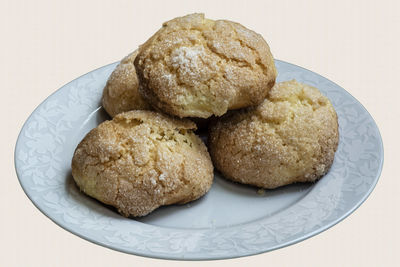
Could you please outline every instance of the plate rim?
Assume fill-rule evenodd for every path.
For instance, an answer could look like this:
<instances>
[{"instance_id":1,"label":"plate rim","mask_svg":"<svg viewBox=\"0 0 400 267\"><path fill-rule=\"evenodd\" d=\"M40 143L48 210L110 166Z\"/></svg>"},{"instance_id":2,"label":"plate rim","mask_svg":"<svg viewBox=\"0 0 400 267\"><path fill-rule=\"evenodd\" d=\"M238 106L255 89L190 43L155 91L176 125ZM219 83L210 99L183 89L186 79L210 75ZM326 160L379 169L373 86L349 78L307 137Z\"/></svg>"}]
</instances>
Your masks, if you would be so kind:
<instances>
[{"instance_id":1,"label":"plate rim","mask_svg":"<svg viewBox=\"0 0 400 267\"><path fill-rule=\"evenodd\" d=\"M152 253L148 253L137 251L133 252L129 250L109 243L105 243L79 233L70 225L61 221L56 220L35 202L30 192L23 186L22 176L19 172L17 164L18 148L20 147L21 135L31 118L41 106L51 98L60 93L62 89L77 80L91 73L118 63L119 61L104 65L88 72L76 78L65 84L52 93L37 105L27 118L20 129L16 141L14 149L14 166L18 181L25 194L35 207L50 220L63 229L81 238L94 244L128 254L151 258L170 260L198 261L203 260L220 260L237 258L261 254L281 248L296 244L312 237L329 229L345 219L361 206L369 197L380 179L384 162L384 149L383 140L377 124L374 118L364 106L361 102L357 100L354 96L342 87L329 79L313 71L286 61L275 59L276 62L281 62L312 73L330 82L343 91L346 95L359 104L362 109L371 119L376 129L379 145L381 151L379 159L379 165L375 176L369 188L351 208L342 215L310 232L295 239L284 242L271 247L266 250L254 251L238 255L224 256L221 257L213 255L209 255L206 257L200 257L182 258L177 255L165 256L159 256ZM153 226L161 228L160 226ZM193 231L189 229L187 231Z\"/></svg>"}]
</instances>

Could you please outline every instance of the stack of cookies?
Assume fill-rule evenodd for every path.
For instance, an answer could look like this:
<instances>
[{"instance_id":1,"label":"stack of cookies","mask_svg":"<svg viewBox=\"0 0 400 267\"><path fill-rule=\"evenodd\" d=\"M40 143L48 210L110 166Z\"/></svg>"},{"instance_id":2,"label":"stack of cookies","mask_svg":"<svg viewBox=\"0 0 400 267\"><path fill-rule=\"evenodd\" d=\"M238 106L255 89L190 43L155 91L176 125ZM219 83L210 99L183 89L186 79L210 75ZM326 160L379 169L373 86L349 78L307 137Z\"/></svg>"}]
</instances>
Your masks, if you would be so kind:
<instances>
[{"instance_id":1,"label":"stack of cookies","mask_svg":"<svg viewBox=\"0 0 400 267\"><path fill-rule=\"evenodd\" d=\"M102 99L103 107L113 119L102 123L86 135L76 149L72 161L72 176L82 191L104 203L115 206L123 216L143 216L163 205L188 203L206 194L211 187L214 175L213 166L221 172L225 178L241 183L269 189L297 182L312 182L322 177L330 168L338 143L338 125L336 112L328 99L315 88L292 80L275 84L277 73L269 47L262 36L232 21L206 19L203 14L192 14L165 22L161 29L135 51L123 59L110 76L104 89ZM208 149L196 133L197 128L208 130Z\"/></svg>"}]
</instances>

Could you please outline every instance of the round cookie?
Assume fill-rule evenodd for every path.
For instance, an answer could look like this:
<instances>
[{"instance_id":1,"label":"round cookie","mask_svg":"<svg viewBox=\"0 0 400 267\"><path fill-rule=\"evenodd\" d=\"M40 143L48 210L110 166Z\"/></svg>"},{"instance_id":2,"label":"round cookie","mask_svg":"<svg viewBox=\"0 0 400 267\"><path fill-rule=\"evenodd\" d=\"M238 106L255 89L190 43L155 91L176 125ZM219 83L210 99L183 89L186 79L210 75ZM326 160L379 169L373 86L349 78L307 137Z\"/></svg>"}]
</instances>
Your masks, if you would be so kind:
<instances>
[{"instance_id":1,"label":"round cookie","mask_svg":"<svg viewBox=\"0 0 400 267\"><path fill-rule=\"evenodd\" d=\"M172 204L183 204L197 199L203 195L210 189L213 178L213 166L205 144L192 132L195 128L194 123L188 120L178 120L152 111L130 111L117 115L113 120L103 122L96 128L90 131L80 143L76 149L72 161L72 175L80 189L90 196L95 198L104 203L116 207L123 216L144 216L160 206Z\"/></svg>"},{"instance_id":2,"label":"round cookie","mask_svg":"<svg viewBox=\"0 0 400 267\"><path fill-rule=\"evenodd\" d=\"M270 189L296 182L312 182L323 176L329 169L334 159L334 155L338 145L338 126L337 115L330 101L315 88L292 80L276 84L271 90L267 99L257 107L244 110L231 112L217 121L210 127L209 148L214 165L226 178L242 183Z\"/></svg>"},{"instance_id":3,"label":"round cookie","mask_svg":"<svg viewBox=\"0 0 400 267\"><path fill-rule=\"evenodd\" d=\"M139 91L143 98L154 107L170 114L180 117L192 117L207 118L213 115L220 116L227 112L227 110L257 105L262 102L270 89L274 85L277 72L269 47L262 36L237 23L224 20L215 20L206 19L203 14L192 14L183 17L179 17L164 23L162 28L140 47L139 53L134 62L140 82Z\"/></svg>"},{"instance_id":4,"label":"round cookie","mask_svg":"<svg viewBox=\"0 0 400 267\"><path fill-rule=\"evenodd\" d=\"M136 50L124 58L120 62L110 76L103 90L102 103L103 107L111 117L123 112L133 110L148 110L152 108L148 103L143 100L138 91L139 83L134 65L133 63L139 51Z\"/></svg>"}]
</instances>

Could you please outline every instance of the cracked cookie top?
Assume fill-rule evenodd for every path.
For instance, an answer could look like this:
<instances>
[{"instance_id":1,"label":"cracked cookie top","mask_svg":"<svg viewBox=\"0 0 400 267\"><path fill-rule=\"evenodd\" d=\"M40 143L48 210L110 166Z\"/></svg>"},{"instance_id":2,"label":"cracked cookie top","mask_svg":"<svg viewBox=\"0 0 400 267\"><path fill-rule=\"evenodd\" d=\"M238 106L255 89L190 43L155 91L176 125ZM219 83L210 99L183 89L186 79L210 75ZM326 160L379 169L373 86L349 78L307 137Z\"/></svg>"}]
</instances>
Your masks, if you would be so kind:
<instances>
[{"instance_id":1,"label":"cracked cookie top","mask_svg":"<svg viewBox=\"0 0 400 267\"><path fill-rule=\"evenodd\" d=\"M223 173L225 177L239 182L266 188L274 188L295 182L309 182L314 181L324 175L330 169L338 143L338 126L337 115L330 101L315 88L292 80L276 84L271 90L267 99L257 107L239 111L232 111L218 120L210 128L209 149L215 167Z\"/></svg>"},{"instance_id":2,"label":"cracked cookie top","mask_svg":"<svg viewBox=\"0 0 400 267\"><path fill-rule=\"evenodd\" d=\"M120 113L132 110L150 110L151 106L143 100L138 91L139 83L134 65L133 63L137 55L138 51L136 50L121 60L121 61L114 70L107 81L106 85L103 90L102 100L102 104L107 113L112 117Z\"/></svg>"},{"instance_id":3,"label":"cracked cookie top","mask_svg":"<svg viewBox=\"0 0 400 267\"><path fill-rule=\"evenodd\" d=\"M221 116L230 109L235 109L257 105L262 102L270 89L274 84L277 73L269 47L262 36L237 23L224 20L215 20L206 19L203 14L193 14L176 18L163 24L162 28L140 47L139 52L134 62L140 83L139 92L152 106L167 113L181 117L194 117L207 118L212 115Z\"/></svg>"},{"instance_id":4,"label":"cracked cookie top","mask_svg":"<svg viewBox=\"0 0 400 267\"><path fill-rule=\"evenodd\" d=\"M104 203L116 207L123 216L144 216L160 206L176 203L185 203L197 199L203 195L210 189L213 178L213 167L207 149L199 137L194 134L195 124L188 120L179 120L152 111L130 111L115 116L113 120L104 122L89 132L76 148L72 161L72 176L82 191Z\"/></svg>"}]
</instances>

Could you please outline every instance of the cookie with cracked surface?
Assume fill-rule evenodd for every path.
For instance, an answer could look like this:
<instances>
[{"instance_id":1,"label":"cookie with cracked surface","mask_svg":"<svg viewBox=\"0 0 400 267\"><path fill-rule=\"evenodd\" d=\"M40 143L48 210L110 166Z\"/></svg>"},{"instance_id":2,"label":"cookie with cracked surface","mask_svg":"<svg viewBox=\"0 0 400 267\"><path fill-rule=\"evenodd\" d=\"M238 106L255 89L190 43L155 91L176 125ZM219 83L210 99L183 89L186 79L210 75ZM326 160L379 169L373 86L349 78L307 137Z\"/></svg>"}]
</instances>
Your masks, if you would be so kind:
<instances>
[{"instance_id":1,"label":"cookie with cracked surface","mask_svg":"<svg viewBox=\"0 0 400 267\"><path fill-rule=\"evenodd\" d=\"M136 50L121 60L121 61L114 70L107 81L106 85L103 90L102 100L102 104L107 113L112 117L120 113L132 110L150 110L151 106L140 96L138 89L139 83L135 68L133 63L138 53L138 50Z\"/></svg>"},{"instance_id":2,"label":"cookie with cracked surface","mask_svg":"<svg viewBox=\"0 0 400 267\"><path fill-rule=\"evenodd\" d=\"M165 112L180 117L192 117L207 118L213 115L220 116L227 112L227 110L257 105L262 102L269 90L274 85L277 73L272 55L268 45L260 35L238 23L225 20L215 20L206 19L203 14L192 14L183 17L179 17L164 23L162 28L140 47L140 51L134 62L140 82L139 92L152 106Z\"/></svg>"},{"instance_id":3,"label":"cookie with cracked surface","mask_svg":"<svg viewBox=\"0 0 400 267\"><path fill-rule=\"evenodd\" d=\"M276 84L271 90L267 99L257 107L239 111L233 111L218 120L210 128L209 141L209 149L214 165L227 178L242 183L270 189L296 182L313 182L323 176L329 169L334 159L334 155L338 145L338 126L337 115L330 101L315 88L292 80Z\"/></svg>"},{"instance_id":4,"label":"cookie with cracked surface","mask_svg":"<svg viewBox=\"0 0 400 267\"><path fill-rule=\"evenodd\" d=\"M89 132L76 148L72 161L72 175L80 189L90 196L95 198L104 203L116 207L123 216L144 216L160 206L172 204L183 204L201 197L210 189L213 178L213 167L206 147L199 137L193 133L195 126L191 121L171 118L159 113L148 111L130 111L115 116L113 120L103 122L96 128Z\"/></svg>"}]
</instances>

